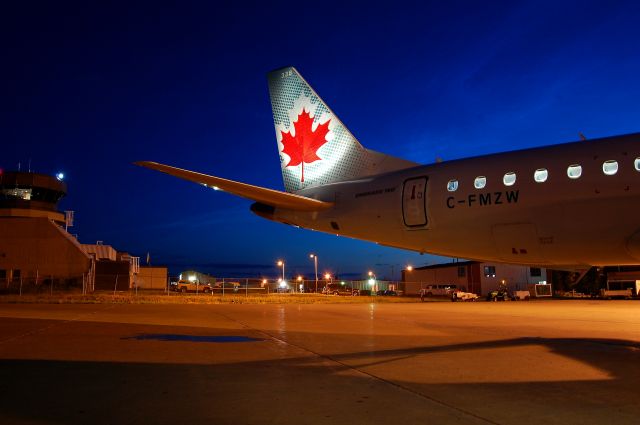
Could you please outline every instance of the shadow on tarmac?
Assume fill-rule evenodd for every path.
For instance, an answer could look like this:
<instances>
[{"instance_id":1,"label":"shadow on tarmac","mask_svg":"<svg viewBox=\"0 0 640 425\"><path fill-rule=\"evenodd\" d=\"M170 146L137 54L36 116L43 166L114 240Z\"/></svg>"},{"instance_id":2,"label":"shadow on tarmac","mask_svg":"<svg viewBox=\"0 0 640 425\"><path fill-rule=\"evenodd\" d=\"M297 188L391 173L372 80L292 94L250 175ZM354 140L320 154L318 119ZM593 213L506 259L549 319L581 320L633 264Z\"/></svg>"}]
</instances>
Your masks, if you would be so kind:
<instances>
[{"instance_id":1,"label":"shadow on tarmac","mask_svg":"<svg viewBox=\"0 0 640 425\"><path fill-rule=\"evenodd\" d=\"M230 343L245 342L264 341L264 338L255 338L239 335L202 336L182 334L141 334L136 336L120 338L124 340L130 339L141 340L146 340L169 341L173 342L177 341L184 342L211 343Z\"/></svg>"},{"instance_id":2,"label":"shadow on tarmac","mask_svg":"<svg viewBox=\"0 0 640 425\"><path fill-rule=\"evenodd\" d=\"M217 348L192 363L163 362L93 361L0 359L0 423L103 424L139 423L169 424L198 423L216 424L261 423L383 423L390 414L403 424L424 422L426 413L419 410L421 400L415 401L415 395L422 397L426 409L433 402L497 423L637 423L640 412L640 344L632 341L610 339L517 338L504 340L401 349L353 352L320 357L276 358L267 361L217 362ZM508 349L533 345L543 346L550 352L591 366L608 374L608 379L540 381L534 379L494 382L464 382L464 367L484 367L473 363L478 350ZM429 382L422 365L429 366L430 356L443 353L464 353L469 364L460 366L461 381L455 383ZM220 336L156 333L147 333L122 339L133 350L145 350L144 344L159 341L169 344L185 344L184 356L190 355L190 343L216 342ZM379 379L374 372L356 373L348 372L419 356L414 376L410 382L387 377ZM518 377L517 359L496 366L505 369L505 376ZM207 332L223 334L225 330L207 329ZM421 381L420 369L426 379ZM392 391L400 387L406 391Z\"/></svg>"}]
</instances>

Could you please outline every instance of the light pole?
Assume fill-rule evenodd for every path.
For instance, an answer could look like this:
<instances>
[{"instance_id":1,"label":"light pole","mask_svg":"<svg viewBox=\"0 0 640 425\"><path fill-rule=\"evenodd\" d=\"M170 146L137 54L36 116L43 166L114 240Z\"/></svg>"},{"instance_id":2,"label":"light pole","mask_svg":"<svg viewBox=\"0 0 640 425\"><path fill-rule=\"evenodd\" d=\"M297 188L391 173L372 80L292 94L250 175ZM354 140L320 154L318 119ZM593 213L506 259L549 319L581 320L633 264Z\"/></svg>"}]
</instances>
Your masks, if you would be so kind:
<instances>
[{"instance_id":1,"label":"light pole","mask_svg":"<svg viewBox=\"0 0 640 425\"><path fill-rule=\"evenodd\" d=\"M324 274L324 278L326 281L326 287L329 288L332 282L332 278L331 274L327 272L327 273Z\"/></svg>"},{"instance_id":2,"label":"light pole","mask_svg":"<svg viewBox=\"0 0 640 425\"><path fill-rule=\"evenodd\" d=\"M368 273L369 278L368 282L372 289L373 292L375 290L376 276L373 272L374 271L369 270Z\"/></svg>"},{"instance_id":3,"label":"light pole","mask_svg":"<svg viewBox=\"0 0 640 425\"><path fill-rule=\"evenodd\" d=\"M310 254L310 259L311 257L314 261L315 271L315 291L317 294L318 290L318 259L317 255L313 254Z\"/></svg>"},{"instance_id":4,"label":"light pole","mask_svg":"<svg viewBox=\"0 0 640 425\"><path fill-rule=\"evenodd\" d=\"M278 260L277 263L278 266L281 267L282 267L282 282L286 282L285 279L285 262L282 260Z\"/></svg>"},{"instance_id":5,"label":"light pole","mask_svg":"<svg viewBox=\"0 0 640 425\"><path fill-rule=\"evenodd\" d=\"M402 291L406 292L406 282L410 280L410 277L406 275L408 274L406 273L410 273L414 270L412 265L407 265L404 270L402 274L401 272L402 282L398 284L403 286L402 287ZM399 290L400 288L401 287L396 288Z\"/></svg>"}]
</instances>

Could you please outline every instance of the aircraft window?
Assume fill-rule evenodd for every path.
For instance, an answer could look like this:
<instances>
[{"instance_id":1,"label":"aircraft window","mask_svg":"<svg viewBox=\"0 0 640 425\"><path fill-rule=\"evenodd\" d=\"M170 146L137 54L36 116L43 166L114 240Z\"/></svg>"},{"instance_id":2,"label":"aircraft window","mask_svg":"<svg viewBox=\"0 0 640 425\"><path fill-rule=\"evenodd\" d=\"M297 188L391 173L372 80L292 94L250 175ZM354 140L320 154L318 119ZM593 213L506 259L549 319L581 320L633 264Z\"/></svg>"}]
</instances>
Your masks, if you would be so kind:
<instances>
[{"instance_id":1,"label":"aircraft window","mask_svg":"<svg viewBox=\"0 0 640 425\"><path fill-rule=\"evenodd\" d=\"M545 182L548 178L548 170L544 168L540 168L542 169L537 169L534 173L534 180L539 183Z\"/></svg>"},{"instance_id":2,"label":"aircraft window","mask_svg":"<svg viewBox=\"0 0 640 425\"><path fill-rule=\"evenodd\" d=\"M575 165L570 165L567 170L567 174L569 178L573 179L577 179L581 176L582 172L582 168L581 165L573 164Z\"/></svg>"},{"instance_id":3,"label":"aircraft window","mask_svg":"<svg viewBox=\"0 0 640 425\"><path fill-rule=\"evenodd\" d=\"M640 157L639 157L637 158L636 158L634 162L634 166L637 171L640 171Z\"/></svg>"},{"instance_id":4,"label":"aircraft window","mask_svg":"<svg viewBox=\"0 0 640 425\"><path fill-rule=\"evenodd\" d=\"M453 192L457 190L458 188L458 181L454 179L452 180L450 180L447 184L447 190L451 192Z\"/></svg>"},{"instance_id":5,"label":"aircraft window","mask_svg":"<svg viewBox=\"0 0 640 425\"><path fill-rule=\"evenodd\" d=\"M503 178L503 182L505 186L511 186L515 184L516 180L516 174L513 172L509 172L505 174Z\"/></svg>"},{"instance_id":6,"label":"aircraft window","mask_svg":"<svg viewBox=\"0 0 640 425\"><path fill-rule=\"evenodd\" d=\"M474 187L477 189L481 189L485 187L486 185L486 177L482 176L478 176L477 178L476 176L474 183Z\"/></svg>"},{"instance_id":7,"label":"aircraft window","mask_svg":"<svg viewBox=\"0 0 640 425\"><path fill-rule=\"evenodd\" d=\"M609 160L604 162L602 167L604 174L609 175L613 175L617 173L618 169L618 162L614 160Z\"/></svg>"}]
</instances>

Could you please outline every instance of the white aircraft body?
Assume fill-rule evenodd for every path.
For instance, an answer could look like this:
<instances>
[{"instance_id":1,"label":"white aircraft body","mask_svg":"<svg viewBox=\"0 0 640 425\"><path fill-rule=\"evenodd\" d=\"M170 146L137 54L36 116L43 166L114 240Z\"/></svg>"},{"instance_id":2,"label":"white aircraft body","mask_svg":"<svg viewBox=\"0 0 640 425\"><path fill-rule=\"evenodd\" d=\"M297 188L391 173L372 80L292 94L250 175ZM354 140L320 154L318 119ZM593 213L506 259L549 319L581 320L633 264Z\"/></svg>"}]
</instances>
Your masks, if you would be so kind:
<instances>
[{"instance_id":1,"label":"white aircraft body","mask_svg":"<svg viewBox=\"0 0 640 425\"><path fill-rule=\"evenodd\" d=\"M552 268L583 269L593 266L640 264L640 134L635 134L583 141L423 165L365 149L292 66L269 73L268 79L278 147L286 192L273 190L147 161L136 164L254 200L251 210L262 217L283 223L414 251L468 259L543 266Z\"/></svg>"}]
</instances>

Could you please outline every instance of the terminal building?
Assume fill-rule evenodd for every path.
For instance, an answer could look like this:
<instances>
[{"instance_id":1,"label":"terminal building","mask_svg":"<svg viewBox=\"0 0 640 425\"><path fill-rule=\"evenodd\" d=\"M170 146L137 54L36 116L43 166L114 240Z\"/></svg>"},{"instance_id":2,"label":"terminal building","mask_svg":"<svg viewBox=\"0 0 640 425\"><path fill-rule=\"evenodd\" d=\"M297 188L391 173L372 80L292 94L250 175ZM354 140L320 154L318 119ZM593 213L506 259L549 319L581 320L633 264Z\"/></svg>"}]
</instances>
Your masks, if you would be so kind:
<instances>
[{"instance_id":1,"label":"terminal building","mask_svg":"<svg viewBox=\"0 0 640 425\"><path fill-rule=\"evenodd\" d=\"M402 275L405 294L410 295L418 295L421 290L434 285L443 287L450 286L483 296L503 285L511 291L524 290L530 290L533 285L547 285L547 270L543 268L496 263L488 263L473 261L465 261L433 265L415 268L411 270L403 270ZM549 286L549 296L551 291Z\"/></svg>"},{"instance_id":2,"label":"terminal building","mask_svg":"<svg viewBox=\"0 0 640 425\"><path fill-rule=\"evenodd\" d=\"M82 244L66 230L72 224L73 212L62 213L58 209L59 201L67 194L67 187L62 178L30 172L0 172L0 290L5 292L32 291L44 287L62 289L77 287L89 292L95 289L126 290L135 287L149 288L153 286L166 288L167 267L139 268L139 259L100 243L93 245Z\"/></svg>"}]
</instances>

